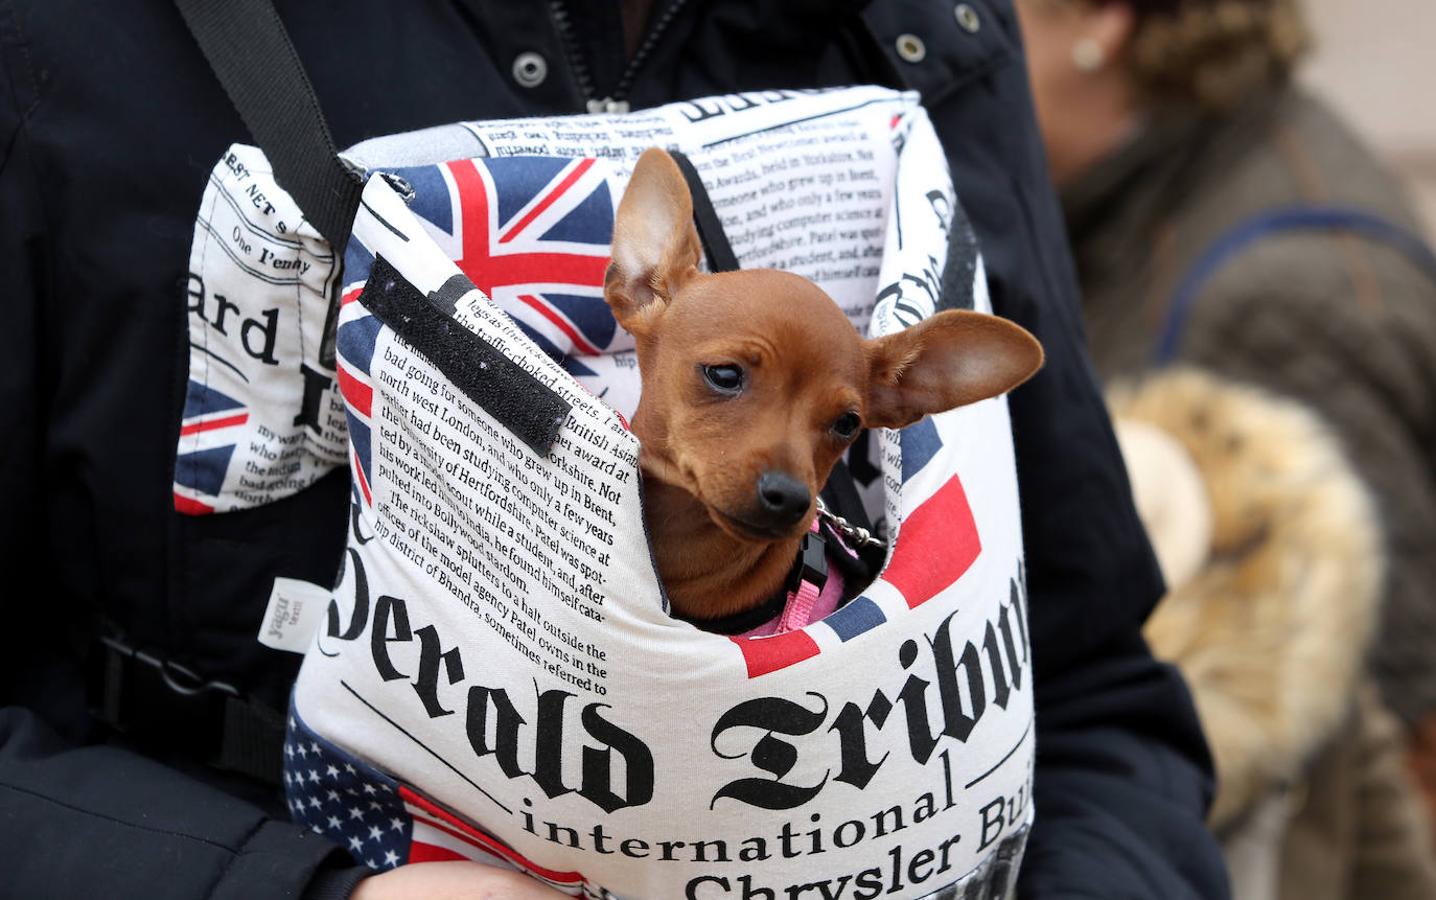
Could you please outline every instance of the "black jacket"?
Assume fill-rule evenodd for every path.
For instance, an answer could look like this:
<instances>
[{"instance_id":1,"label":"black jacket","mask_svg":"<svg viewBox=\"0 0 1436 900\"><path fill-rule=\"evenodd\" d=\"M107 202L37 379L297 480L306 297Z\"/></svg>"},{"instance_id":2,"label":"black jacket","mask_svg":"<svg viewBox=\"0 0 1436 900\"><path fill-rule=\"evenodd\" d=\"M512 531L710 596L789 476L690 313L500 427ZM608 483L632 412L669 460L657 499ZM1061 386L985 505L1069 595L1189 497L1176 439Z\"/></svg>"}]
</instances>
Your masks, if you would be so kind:
<instances>
[{"instance_id":1,"label":"black jacket","mask_svg":"<svg viewBox=\"0 0 1436 900\"><path fill-rule=\"evenodd\" d=\"M241 897L343 894L350 863L336 848L284 821L272 791L169 754L195 723L173 720L169 737L141 754L89 716L84 674L97 628L119 628L129 641L283 708L297 659L260 646L254 636L274 575L330 581L344 536L347 476L339 471L298 496L255 511L186 519L171 511L171 470L185 378L185 277L192 224L208 171L229 143L249 138L173 8L161 0L0 0L0 526L5 582L0 604L6 635L0 660L0 896ZM887 77L869 50L881 47L924 98L951 160L958 190L981 240L995 309L1035 332L1049 354L1045 371L1011 398L1023 503L1038 711L1037 819L1022 878L1023 896L1170 898L1226 894L1220 858L1201 821L1210 792L1210 763L1183 683L1147 653L1138 628L1162 589L1084 350L1074 281L1032 117L1013 11L1005 0L968 0L979 26L970 32L947 3L878 3L864 12L877 44L856 40L852 4L718 0L686 3L624 91L616 4L352 0L344 4L294 1L279 4L339 144L453 120L582 111L586 97L626 93L634 107L741 89L830 85ZM543 55L548 75L533 88L517 83L512 62L524 50ZM921 62L901 61L892 49L902 33L919 36L926 50ZM554 12L566 8L583 19L559 29Z\"/></svg>"}]
</instances>

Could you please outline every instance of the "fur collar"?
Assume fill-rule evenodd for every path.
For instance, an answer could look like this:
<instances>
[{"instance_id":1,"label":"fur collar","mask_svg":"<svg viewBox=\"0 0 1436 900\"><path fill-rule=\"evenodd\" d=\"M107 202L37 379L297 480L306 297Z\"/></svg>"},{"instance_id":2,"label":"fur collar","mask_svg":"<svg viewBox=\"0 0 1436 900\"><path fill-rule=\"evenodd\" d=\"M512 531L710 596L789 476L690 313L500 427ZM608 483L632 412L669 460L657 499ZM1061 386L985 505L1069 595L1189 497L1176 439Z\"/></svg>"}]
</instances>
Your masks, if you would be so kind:
<instances>
[{"instance_id":1,"label":"fur collar","mask_svg":"<svg viewBox=\"0 0 1436 900\"><path fill-rule=\"evenodd\" d=\"M1153 375L1142 382L1113 388L1110 399L1115 418L1144 422L1164 430L1185 448L1205 484L1212 524L1207 559L1185 583L1171 585L1144 630L1155 654L1179 665L1190 685L1216 761L1220 788L1210 817L1215 828L1230 823L1268 791L1296 778L1308 760L1335 731L1349 711L1373 626L1384 569L1379 528L1371 502L1333 435L1312 413L1296 403L1194 371L1172 370ZM1148 479L1134 490L1163 490L1161 480Z\"/></svg>"}]
</instances>

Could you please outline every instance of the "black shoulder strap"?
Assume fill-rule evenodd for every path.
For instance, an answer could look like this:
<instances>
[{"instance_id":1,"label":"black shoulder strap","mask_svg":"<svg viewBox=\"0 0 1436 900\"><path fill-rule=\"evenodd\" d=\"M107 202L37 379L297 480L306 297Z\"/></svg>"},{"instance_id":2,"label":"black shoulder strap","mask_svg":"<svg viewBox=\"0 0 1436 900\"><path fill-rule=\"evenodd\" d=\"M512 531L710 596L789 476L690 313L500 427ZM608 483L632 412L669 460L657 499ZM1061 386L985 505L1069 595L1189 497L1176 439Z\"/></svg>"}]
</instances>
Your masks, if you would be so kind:
<instances>
[{"instance_id":1,"label":"black shoulder strap","mask_svg":"<svg viewBox=\"0 0 1436 900\"><path fill-rule=\"evenodd\" d=\"M1398 224L1365 210L1349 207L1308 204L1265 210L1239 222L1212 242L1185 273L1173 292L1153 355L1157 365L1168 365L1176 360L1186 325L1198 297L1211 278L1229 261L1247 248L1269 236L1297 232L1344 232L1356 234L1401 252L1418 268L1436 282L1436 254L1421 236Z\"/></svg>"},{"instance_id":2,"label":"black shoulder strap","mask_svg":"<svg viewBox=\"0 0 1436 900\"><path fill-rule=\"evenodd\" d=\"M692 196L694 223L712 272L722 272L737 271L740 266L699 174L687 156L675 150L670 152L689 187Z\"/></svg>"},{"instance_id":3,"label":"black shoulder strap","mask_svg":"<svg viewBox=\"0 0 1436 900\"><path fill-rule=\"evenodd\" d=\"M271 0L174 0L205 57L257 144L266 154L279 184L296 200L308 221L342 254L361 198L362 180L341 162L313 88Z\"/></svg>"}]
</instances>

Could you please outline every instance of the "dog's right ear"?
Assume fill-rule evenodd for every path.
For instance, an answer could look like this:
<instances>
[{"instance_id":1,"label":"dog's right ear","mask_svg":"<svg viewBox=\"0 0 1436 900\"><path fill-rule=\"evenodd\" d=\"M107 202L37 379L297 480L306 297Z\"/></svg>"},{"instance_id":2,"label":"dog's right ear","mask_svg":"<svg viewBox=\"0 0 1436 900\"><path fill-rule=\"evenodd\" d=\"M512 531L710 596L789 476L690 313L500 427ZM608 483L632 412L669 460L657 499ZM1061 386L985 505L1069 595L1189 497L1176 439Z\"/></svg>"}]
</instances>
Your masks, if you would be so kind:
<instances>
[{"instance_id":1,"label":"dog's right ear","mask_svg":"<svg viewBox=\"0 0 1436 900\"><path fill-rule=\"evenodd\" d=\"M661 148L651 148L641 155L617 210L612 245L612 259L605 276L605 297L620 325L637 337L651 333L653 325L683 282L696 274L702 247L694 224L690 191L674 159Z\"/></svg>"},{"instance_id":2,"label":"dog's right ear","mask_svg":"<svg viewBox=\"0 0 1436 900\"><path fill-rule=\"evenodd\" d=\"M906 329L867 341L869 365L869 395L863 423L869 427L902 428L930 415L1006 393L1026 381L1042 366L1044 357L1040 342L1022 327L999 317L966 310L944 310Z\"/></svg>"}]
</instances>

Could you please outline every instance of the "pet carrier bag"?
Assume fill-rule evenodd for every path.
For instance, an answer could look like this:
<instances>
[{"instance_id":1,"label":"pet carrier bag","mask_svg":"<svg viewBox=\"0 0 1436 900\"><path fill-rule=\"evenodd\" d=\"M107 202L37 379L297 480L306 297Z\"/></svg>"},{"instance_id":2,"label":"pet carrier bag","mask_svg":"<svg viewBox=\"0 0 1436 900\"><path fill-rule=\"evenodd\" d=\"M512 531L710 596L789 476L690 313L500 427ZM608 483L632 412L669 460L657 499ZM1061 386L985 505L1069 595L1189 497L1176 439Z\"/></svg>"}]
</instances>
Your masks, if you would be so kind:
<instances>
[{"instance_id":1,"label":"pet carrier bag","mask_svg":"<svg viewBox=\"0 0 1436 900\"><path fill-rule=\"evenodd\" d=\"M741 266L782 268L816 280L865 333L884 335L953 305L991 312L980 259L934 132L915 94L863 87L711 97L630 114L465 123L366 142L344 156L364 183L346 248L343 214L306 218L259 148L235 145L213 169L197 220L191 263L191 377L176 466L176 507L203 515L270 502L347 463L353 486L348 542L336 583L307 614L274 603L260 636L293 646L295 622L314 620L298 643L307 655L293 694L283 773L292 815L375 868L462 857L520 869L570 895L625 898L1002 897L1010 892L1032 814L1033 705L1015 466L1005 399L984 401L857 444L847 463L890 548L879 578L834 614L803 629L761 639L713 635L670 617L645 536L637 441L625 426L640 386L631 344L601 298L614 210L633 162L650 145L683 152L692 164ZM334 190L309 203L350 202Z\"/></svg>"}]
</instances>

